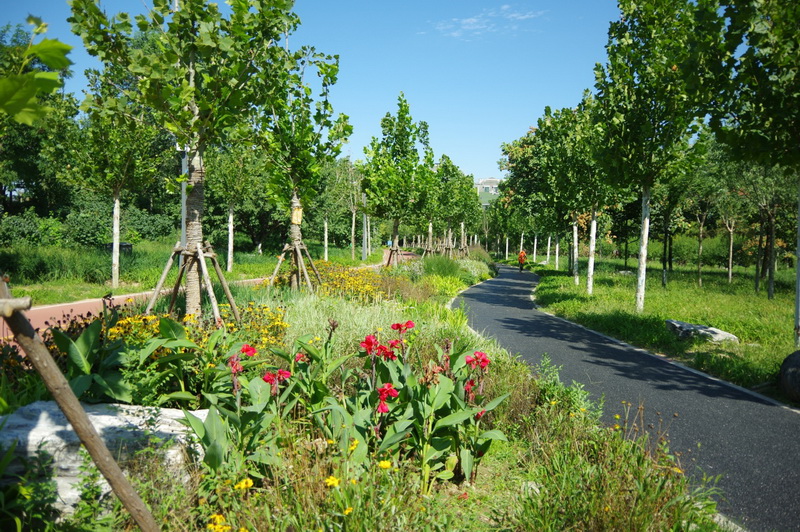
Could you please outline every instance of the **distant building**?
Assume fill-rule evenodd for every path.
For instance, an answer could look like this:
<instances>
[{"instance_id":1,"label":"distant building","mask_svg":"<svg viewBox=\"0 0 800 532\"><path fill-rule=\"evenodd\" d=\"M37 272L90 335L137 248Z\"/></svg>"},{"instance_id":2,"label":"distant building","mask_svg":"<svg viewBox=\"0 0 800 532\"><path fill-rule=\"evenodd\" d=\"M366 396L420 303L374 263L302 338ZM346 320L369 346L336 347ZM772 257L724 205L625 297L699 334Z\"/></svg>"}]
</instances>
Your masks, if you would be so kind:
<instances>
[{"instance_id":1,"label":"distant building","mask_svg":"<svg viewBox=\"0 0 800 532\"><path fill-rule=\"evenodd\" d=\"M484 209L488 208L489 204L499 196L499 185L502 181L502 179L494 178L489 178L478 181L475 186L481 204Z\"/></svg>"}]
</instances>

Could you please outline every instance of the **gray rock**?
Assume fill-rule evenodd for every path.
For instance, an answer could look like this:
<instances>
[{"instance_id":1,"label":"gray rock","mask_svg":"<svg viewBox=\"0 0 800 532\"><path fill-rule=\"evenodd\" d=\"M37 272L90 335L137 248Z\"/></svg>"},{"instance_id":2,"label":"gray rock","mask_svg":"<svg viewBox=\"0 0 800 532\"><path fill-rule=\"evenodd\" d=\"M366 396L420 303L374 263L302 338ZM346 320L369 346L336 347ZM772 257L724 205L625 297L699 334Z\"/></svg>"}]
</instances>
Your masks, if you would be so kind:
<instances>
[{"instance_id":1,"label":"gray rock","mask_svg":"<svg viewBox=\"0 0 800 532\"><path fill-rule=\"evenodd\" d=\"M666 320L665 323L668 329L680 339L689 339L695 337L700 337L708 341L719 343L727 341L735 343L739 343L739 338L730 333L721 330L717 328L704 325L693 324L676 320Z\"/></svg>"},{"instance_id":2,"label":"gray rock","mask_svg":"<svg viewBox=\"0 0 800 532\"><path fill-rule=\"evenodd\" d=\"M780 389L793 401L800 402L800 351L796 351L785 358L780 369Z\"/></svg>"},{"instance_id":3,"label":"gray rock","mask_svg":"<svg viewBox=\"0 0 800 532\"><path fill-rule=\"evenodd\" d=\"M56 509L63 513L71 513L79 499L79 485L80 467L85 462L80 453L81 446L79 438L54 401L39 401L21 408L9 415L0 417L0 449L8 449L16 440L17 444L15 454L24 459L33 459L41 452L52 459L51 473L58 490ZM178 471L184 462L187 428L177 420L184 418L183 411L176 409L161 409L126 405L104 404L83 404L90 421L124 470L125 461L132 458L137 449L148 443L147 434L154 436L165 448L165 465ZM15 460L7 471L12 474L24 474L22 462ZM192 412L203 420L207 414L207 410ZM103 487L105 494L111 490L105 483Z\"/></svg>"}]
</instances>

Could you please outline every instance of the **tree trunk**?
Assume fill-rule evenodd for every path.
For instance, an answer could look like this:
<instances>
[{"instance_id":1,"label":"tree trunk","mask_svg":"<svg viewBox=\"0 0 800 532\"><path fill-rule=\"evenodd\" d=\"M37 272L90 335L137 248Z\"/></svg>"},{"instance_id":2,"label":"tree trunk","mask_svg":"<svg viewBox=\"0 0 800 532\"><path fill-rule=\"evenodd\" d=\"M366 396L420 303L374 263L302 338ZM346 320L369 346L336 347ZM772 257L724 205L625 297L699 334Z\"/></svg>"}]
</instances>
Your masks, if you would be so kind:
<instances>
[{"instance_id":1,"label":"tree trunk","mask_svg":"<svg viewBox=\"0 0 800 532\"><path fill-rule=\"evenodd\" d=\"M508 236L506 236L505 243L505 260L508 260L509 252L509 240Z\"/></svg>"},{"instance_id":2,"label":"tree trunk","mask_svg":"<svg viewBox=\"0 0 800 532\"><path fill-rule=\"evenodd\" d=\"M559 270L560 248L560 238L556 238L555 247L555 270Z\"/></svg>"},{"instance_id":3,"label":"tree trunk","mask_svg":"<svg viewBox=\"0 0 800 532\"><path fill-rule=\"evenodd\" d=\"M636 312L641 313L644 309L647 256L647 247L649 235L650 215L650 196L651 190L649 184L642 187L642 207L641 230L639 255L638 260L637 283L635 301L635 306Z\"/></svg>"},{"instance_id":4,"label":"tree trunk","mask_svg":"<svg viewBox=\"0 0 800 532\"><path fill-rule=\"evenodd\" d=\"M668 255L669 233L669 224L670 216L665 211L664 218L663 232L662 263L662 287L665 288L667 287L667 269Z\"/></svg>"},{"instance_id":5,"label":"tree trunk","mask_svg":"<svg viewBox=\"0 0 800 532\"><path fill-rule=\"evenodd\" d=\"M536 233L534 236L533 257L533 262L536 263L537 259L537 257L538 235Z\"/></svg>"},{"instance_id":6,"label":"tree trunk","mask_svg":"<svg viewBox=\"0 0 800 532\"><path fill-rule=\"evenodd\" d=\"M596 241L597 219L597 206L593 204L591 215L590 229L589 250L587 273L587 293L592 296L593 293L593 282L595 259Z\"/></svg>"},{"instance_id":7,"label":"tree trunk","mask_svg":"<svg viewBox=\"0 0 800 532\"><path fill-rule=\"evenodd\" d=\"M397 266L399 261L398 260L399 245L398 241L399 235L399 228L400 220L396 217L393 222L392 233L392 249L393 253L391 253L392 258L391 263L392 266Z\"/></svg>"},{"instance_id":8,"label":"tree trunk","mask_svg":"<svg viewBox=\"0 0 800 532\"><path fill-rule=\"evenodd\" d=\"M356 217L357 213L356 210L352 210L351 213L351 260L355 261L356 231Z\"/></svg>"},{"instance_id":9,"label":"tree trunk","mask_svg":"<svg viewBox=\"0 0 800 532\"><path fill-rule=\"evenodd\" d=\"M193 147L191 152L187 199L187 220L186 224L187 242L187 249L192 251L197 250L198 246L202 247L203 238L202 223L204 208L204 178L205 172L202 146ZM186 315L202 316L201 297L201 283L202 277L198 261L193 258L187 258L186 279Z\"/></svg>"},{"instance_id":10,"label":"tree trunk","mask_svg":"<svg viewBox=\"0 0 800 532\"><path fill-rule=\"evenodd\" d=\"M704 225L708 214L697 215L698 225L698 262L697 266L698 270L698 286L702 288L702 257L703 249L704 229Z\"/></svg>"},{"instance_id":11,"label":"tree trunk","mask_svg":"<svg viewBox=\"0 0 800 532\"><path fill-rule=\"evenodd\" d=\"M119 271L120 249L120 194L118 190L115 190L113 200L112 229L112 278L111 287L115 289L119 286Z\"/></svg>"},{"instance_id":12,"label":"tree trunk","mask_svg":"<svg viewBox=\"0 0 800 532\"><path fill-rule=\"evenodd\" d=\"M776 251L775 247L776 227L775 211L771 211L769 214L769 232L770 230L769 240L768 259L769 257L768 272L768 299L774 299L774 281L775 271Z\"/></svg>"},{"instance_id":13,"label":"tree trunk","mask_svg":"<svg viewBox=\"0 0 800 532\"><path fill-rule=\"evenodd\" d=\"M328 262L328 218L325 214L323 221L323 238L324 242L323 251L323 260Z\"/></svg>"},{"instance_id":14,"label":"tree trunk","mask_svg":"<svg viewBox=\"0 0 800 532\"><path fill-rule=\"evenodd\" d=\"M728 283L731 284L732 282L733 251L734 243L734 238L735 220L731 219L724 222L729 234L728 259L727 265L727 269Z\"/></svg>"},{"instance_id":15,"label":"tree trunk","mask_svg":"<svg viewBox=\"0 0 800 532\"><path fill-rule=\"evenodd\" d=\"M523 249L524 245L524 231L522 231L520 237L520 242L519 251L520 253Z\"/></svg>"},{"instance_id":16,"label":"tree trunk","mask_svg":"<svg viewBox=\"0 0 800 532\"><path fill-rule=\"evenodd\" d=\"M800 183L798 183L798 207L796 245L796 253L795 264L796 272L795 315L794 328L795 340L794 344L796 348L800 347Z\"/></svg>"},{"instance_id":17,"label":"tree trunk","mask_svg":"<svg viewBox=\"0 0 800 532\"><path fill-rule=\"evenodd\" d=\"M671 230L668 234L668 243L669 241L668 250L668 268L670 273L674 272L673 257L673 250L674 236Z\"/></svg>"},{"instance_id":18,"label":"tree trunk","mask_svg":"<svg viewBox=\"0 0 800 532\"><path fill-rule=\"evenodd\" d=\"M572 268L574 280L574 284L578 286L580 282L579 278L578 255L579 255L578 250L579 241L578 236L578 222L577 213L572 212L572 217L572 264Z\"/></svg>"},{"instance_id":19,"label":"tree trunk","mask_svg":"<svg viewBox=\"0 0 800 532\"><path fill-rule=\"evenodd\" d=\"M368 216L366 218L367 236L366 240L367 244L367 252L368 256L371 255L372 251L372 242L371 237L372 239L371 230L371 218L372 217Z\"/></svg>"},{"instance_id":20,"label":"tree trunk","mask_svg":"<svg viewBox=\"0 0 800 532\"><path fill-rule=\"evenodd\" d=\"M227 257L227 261L226 272L232 272L233 265L234 259L234 205L230 204L228 210L228 238Z\"/></svg>"},{"instance_id":21,"label":"tree trunk","mask_svg":"<svg viewBox=\"0 0 800 532\"><path fill-rule=\"evenodd\" d=\"M547 244L546 264L549 265L550 261L551 249L551 235L548 235Z\"/></svg>"},{"instance_id":22,"label":"tree trunk","mask_svg":"<svg viewBox=\"0 0 800 532\"><path fill-rule=\"evenodd\" d=\"M762 210L761 214L761 218L759 226L759 236L757 246L755 264L755 270L754 287L756 294L760 293L761 267L761 262L764 233L764 215Z\"/></svg>"}]
</instances>

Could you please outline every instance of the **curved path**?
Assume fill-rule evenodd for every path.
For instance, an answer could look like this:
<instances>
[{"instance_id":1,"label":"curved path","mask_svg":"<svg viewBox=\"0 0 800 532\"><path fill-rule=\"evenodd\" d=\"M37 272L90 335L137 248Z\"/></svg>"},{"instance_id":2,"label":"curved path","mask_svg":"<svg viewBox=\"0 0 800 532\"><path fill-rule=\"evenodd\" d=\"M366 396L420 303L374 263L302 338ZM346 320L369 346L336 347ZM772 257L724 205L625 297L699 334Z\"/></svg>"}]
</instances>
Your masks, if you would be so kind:
<instances>
[{"instance_id":1,"label":"curved path","mask_svg":"<svg viewBox=\"0 0 800 532\"><path fill-rule=\"evenodd\" d=\"M563 383L580 382L595 401L604 398L604 421L613 423L615 414L624 415L622 401L632 402L634 414L638 405L644 405L645 422L667 434L671 451L679 456L682 467L695 477L721 476L717 485L722 491L718 508L730 520L751 531L800 531L800 414L765 397L712 378L636 348L631 347L579 326L536 310L530 295L538 277L527 271L520 273L517 268L500 265L499 276L462 292L455 304L465 304L473 329L497 340L505 348L531 364L539 363L543 354L547 354L555 366L561 366L560 376Z\"/></svg>"}]
</instances>

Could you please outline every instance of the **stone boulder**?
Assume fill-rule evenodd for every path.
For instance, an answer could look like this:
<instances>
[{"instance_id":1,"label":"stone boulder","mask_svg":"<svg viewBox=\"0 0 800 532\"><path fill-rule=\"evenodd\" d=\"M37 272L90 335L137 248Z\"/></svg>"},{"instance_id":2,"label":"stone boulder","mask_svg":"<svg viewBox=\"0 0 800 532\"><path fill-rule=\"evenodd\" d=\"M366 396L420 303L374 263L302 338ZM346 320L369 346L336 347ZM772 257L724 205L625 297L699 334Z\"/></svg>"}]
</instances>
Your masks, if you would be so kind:
<instances>
[{"instance_id":1,"label":"stone boulder","mask_svg":"<svg viewBox=\"0 0 800 532\"><path fill-rule=\"evenodd\" d=\"M17 442L15 454L24 460L32 460L42 453L53 461L49 473L57 484L58 497L54 507L62 513L71 513L80 498L79 487L80 466L85 462L80 453L81 445L78 436L54 401L39 401L23 407L8 416L0 416L0 450L9 449L13 442ZM82 404L91 422L111 452L125 470L125 461L133 457L135 452L148 442L148 435L153 436L164 448L166 467L174 467L177 473L184 462L187 427L178 421L184 417L182 410L111 404ZM6 472L12 474L24 474L21 460L15 460ZM203 420L207 414L207 410L192 412ZM102 483L105 494L111 491L103 478Z\"/></svg>"},{"instance_id":2,"label":"stone boulder","mask_svg":"<svg viewBox=\"0 0 800 532\"><path fill-rule=\"evenodd\" d=\"M785 358L780 369L780 389L793 401L800 402L800 351L796 351Z\"/></svg>"},{"instance_id":3,"label":"stone boulder","mask_svg":"<svg viewBox=\"0 0 800 532\"><path fill-rule=\"evenodd\" d=\"M684 340L697 337L716 343L719 343L727 341L735 343L739 343L738 337L730 333L721 330L717 328L704 325L693 324L676 320L666 320L665 323L668 329L680 339Z\"/></svg>"}]
</instances>

